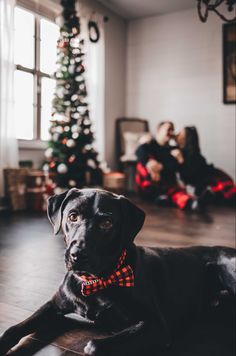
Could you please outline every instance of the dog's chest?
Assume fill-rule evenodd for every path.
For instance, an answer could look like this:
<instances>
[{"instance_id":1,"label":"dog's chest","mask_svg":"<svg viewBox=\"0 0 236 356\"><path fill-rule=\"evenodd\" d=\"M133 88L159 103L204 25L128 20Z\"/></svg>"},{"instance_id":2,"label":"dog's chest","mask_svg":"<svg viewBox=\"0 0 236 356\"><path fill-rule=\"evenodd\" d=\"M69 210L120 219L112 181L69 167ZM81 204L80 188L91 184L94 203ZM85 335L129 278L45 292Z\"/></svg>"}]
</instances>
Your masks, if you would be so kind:
<instances>
[{"instance_id":1,"label":"dog's chest","mask_svg":"<svg viewBox=\"0 0 236 356\"><path fill-rule=\"evenodd\" d=\"M76 313L87 319L91 321L97 322L97 321L101 322L101 320L106 324L112 319L117 318L115 317L122 318L124 317L133 320L137 313L137 309L138 308L134 307L132 295L127 290L119 288L111 288L108 290L96 293L87 297L81 296L76 300Z\"/></svg>"}]
</instances>

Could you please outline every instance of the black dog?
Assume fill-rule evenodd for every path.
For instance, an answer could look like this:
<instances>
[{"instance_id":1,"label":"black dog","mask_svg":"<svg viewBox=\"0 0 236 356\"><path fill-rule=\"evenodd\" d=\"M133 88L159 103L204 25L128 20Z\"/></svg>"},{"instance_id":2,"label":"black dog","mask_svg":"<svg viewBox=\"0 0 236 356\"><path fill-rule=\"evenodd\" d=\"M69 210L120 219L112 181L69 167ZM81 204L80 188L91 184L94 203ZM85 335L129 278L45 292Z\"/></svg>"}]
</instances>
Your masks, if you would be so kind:
<instances>
[{"instance_id":1,"label":"black dog","mask_svg":"<svg viewBox=\"0 0 236 356\"><path fill-rule=\"evenodd\" d=\"M132 242L144 223L145 213L124 197L96 189L72 190L50 198L48 208L48 215L56 234L62 229L65 235L66 251L65 258L68 271L62 284L51 300L44 305L29 318L21 323L10 328L0 337L0 355L3 355L23 337L42 328L45 323L54 323L65 314L75 312L96 324L100 328L116 332L106 339L91 340L84 349L85 355L111 355L118 346L122 347L122 355L137 355L143 346L156 349L166 347L170 342L170 335L183 319L200 310L205 303L210 303L221 290L227 290L230 295L234 296L236 287L235 270L236 250L224 247L198 247L175 249L165 249L136 247Z\"/></svg>"}]
</instances>

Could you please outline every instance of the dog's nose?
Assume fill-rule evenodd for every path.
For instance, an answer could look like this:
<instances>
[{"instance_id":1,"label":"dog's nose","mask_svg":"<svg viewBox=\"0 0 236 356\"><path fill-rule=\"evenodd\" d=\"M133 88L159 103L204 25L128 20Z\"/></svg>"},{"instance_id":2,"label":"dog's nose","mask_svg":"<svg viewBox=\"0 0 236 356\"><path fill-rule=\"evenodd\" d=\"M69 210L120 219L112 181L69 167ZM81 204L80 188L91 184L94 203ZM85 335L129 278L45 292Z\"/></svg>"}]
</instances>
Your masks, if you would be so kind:
<instances>
[{"instance_id":1,"label":"dog's nose","mask_svg":"<svg viewBox=\"0 0 236 356\"><path fill-rule=\"evenodd\" d=\"M78 259L77 253L75 252L71 252L70 255L71 255L71 259L74 261L77 261Z\"/></svg>"},{"instance_id":2,"label":"dog's nose","mask_svg":"<svg viewBox=\"0 0 236 356\"><path fill-rule=\"evenodd\" d=\"M82 246L75 245L73 246L72 247L70 251L70 255L73 262L75 262L79 259L82 260L86 258L86 254L85 253L81 247Z\"/></svg>"}]
</instances>

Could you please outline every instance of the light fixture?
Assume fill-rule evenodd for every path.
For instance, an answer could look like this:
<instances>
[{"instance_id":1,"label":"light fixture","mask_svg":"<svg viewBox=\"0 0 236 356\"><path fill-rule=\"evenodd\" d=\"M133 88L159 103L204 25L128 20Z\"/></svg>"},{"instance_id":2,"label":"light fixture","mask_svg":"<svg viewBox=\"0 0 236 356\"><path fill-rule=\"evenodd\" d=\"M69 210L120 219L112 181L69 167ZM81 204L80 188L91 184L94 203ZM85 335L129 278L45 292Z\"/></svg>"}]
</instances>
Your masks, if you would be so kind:
<instances>
[{"instance_id":1,"label":"light fixture","mask_svg":"<svg viewBox=\"0 0 236 356\"><path fill-rule=\"evenodd\" d=\"M226 7L228 12L235 14L235 8L236 0L197 0L197 6L199 17L202 22L206 22L210 11L214 12L215 13L224 21L228 22L232 22L236 21L236 16L234 15L231 19L228 15L223 14L220 12L219 7L224 3Z\"/></svg>"}]
</instances>

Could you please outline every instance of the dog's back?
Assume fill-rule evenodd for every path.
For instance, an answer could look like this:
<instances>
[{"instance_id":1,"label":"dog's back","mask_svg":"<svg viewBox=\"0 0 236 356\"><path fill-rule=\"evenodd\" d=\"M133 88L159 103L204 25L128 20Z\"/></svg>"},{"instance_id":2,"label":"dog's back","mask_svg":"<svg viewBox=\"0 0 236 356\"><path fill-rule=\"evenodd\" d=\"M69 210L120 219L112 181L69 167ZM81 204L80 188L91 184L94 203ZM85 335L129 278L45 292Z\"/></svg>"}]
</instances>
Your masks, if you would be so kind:
<instances>
[{"instance_id":1,"label":"dog's back","mask_svg":"<svg viewBox=\"0 0 236 356\"><path fill-rule=\"evenodd\" d=\"M137 247L136 280L136 295L141 299L146 300L148 294L155 295L159 305L167 320L168 324L176 324L184 316L194 313L198 313L206 303L210 305L220 298L222 292L229 297L235 296L236 276L235 270L236 254L236 250L232 248L222 247L207 247L195 246L197 247L177 248L155 248Z\"/></svg>"}]
</instances>

